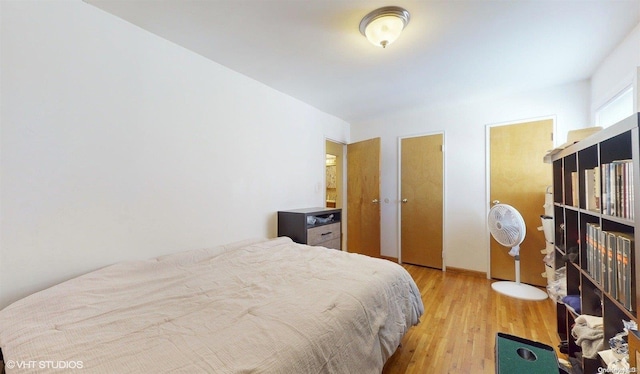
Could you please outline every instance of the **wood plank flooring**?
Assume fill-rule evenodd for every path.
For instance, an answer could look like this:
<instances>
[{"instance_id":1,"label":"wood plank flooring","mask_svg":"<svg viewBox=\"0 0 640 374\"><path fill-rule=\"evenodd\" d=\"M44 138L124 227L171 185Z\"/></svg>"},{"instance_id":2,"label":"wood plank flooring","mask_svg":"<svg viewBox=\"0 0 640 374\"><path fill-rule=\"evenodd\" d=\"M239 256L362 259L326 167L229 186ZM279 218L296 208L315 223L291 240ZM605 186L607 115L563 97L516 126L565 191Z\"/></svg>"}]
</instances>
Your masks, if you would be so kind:
<instances>
[{"instance_id":1,"label":"wood plank flooring","mask_svg":"<svg viewBox=\"0 0 640 374\"><path fill-rule=\"evenodd\" d=\"M419 325L412 327L403 339L402 345L388 361L383 370L383 374L416 373L495 373L494 350L496 333L501 332L518 336L547 344L557 349L559 341L556 331L555 305L552 300L538 301L527 301L516 299L499 294L491 289L491 281L481 276L456 272L443 272L439 270L410 265L403 265L413 277L421 293L425 308L425 312Z\"/></svg>"}]
</instances>

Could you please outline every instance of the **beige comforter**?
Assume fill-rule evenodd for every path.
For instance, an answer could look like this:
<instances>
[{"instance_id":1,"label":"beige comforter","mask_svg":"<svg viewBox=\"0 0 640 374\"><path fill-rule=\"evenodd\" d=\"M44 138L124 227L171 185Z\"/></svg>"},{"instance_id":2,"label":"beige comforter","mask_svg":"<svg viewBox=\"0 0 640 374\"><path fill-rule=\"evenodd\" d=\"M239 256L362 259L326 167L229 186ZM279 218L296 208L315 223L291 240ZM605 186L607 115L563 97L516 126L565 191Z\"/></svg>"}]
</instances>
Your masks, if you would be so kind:
<instances>
[{"instance_id":1,"label":"beige comforter","mask_svg":"<svg viewBox=\"0 0 640 374\"><path fill-rule=\"evenodd\" d=\"M0 311L0 342L8 372L151 373L380 373L386 359L394 352L408 328L417 323L424 309L419 292L409 274L400 266L391 262L319 247L300 246L286 237L262 241L249 241L207 250L190 251L146 261L121 263L87 274L25 298Z\"/></svg>"}]
</instances>

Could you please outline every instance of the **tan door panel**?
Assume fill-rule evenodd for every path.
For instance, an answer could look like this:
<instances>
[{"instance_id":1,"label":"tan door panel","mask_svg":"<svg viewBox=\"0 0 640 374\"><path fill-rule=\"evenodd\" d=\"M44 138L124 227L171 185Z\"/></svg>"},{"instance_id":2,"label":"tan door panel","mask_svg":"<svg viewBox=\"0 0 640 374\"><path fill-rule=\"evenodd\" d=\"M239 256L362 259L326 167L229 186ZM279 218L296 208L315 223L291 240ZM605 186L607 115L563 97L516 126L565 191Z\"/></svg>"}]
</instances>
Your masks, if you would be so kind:
<instances>
[{"instance_id":1,"label":"tan door panel","mask_svg":"<svg viewBox=\"0 0 640 374\"><path fill-rule=\"evenodd\" d=\"M401 139L401 250L402 262L442 269L443 265L442 253L443 249L443 134L425 136Z\"/></svg>"},{"instance_id":2,"label":"tan door panel","mask_svg":"<svg viewBox=\"0 0 640 374\"><path fill-rule=\"evenodd\" d=\"M552 134L553 130L553 120L545 120L494 127L490 127L490 201L496 200L514 207L522 214L527 227L526 236L520 250L521 274L521 282L541 286L546 285L546 280L540 276L545 270L541 250L545 248L544 234L536 229L541 225L540 215L544 213L544 196L546 187L552 183L551 165L543 163L543 157L548 150L553 148ZM491 237L490 256L490 272L493 279L515 280L515 269L514 258L508 254L509 248L504 248Z\"/></svg>"},{"instance_id":3,"label":"tan door panel","mask_svg":"<svg viewBox=\"0 0 640 374\"><path fill-rule=\"evenodd\" d=\"M380 143L380 138L376 138L347 145L347 251L368 255L374 257L380 257Z\"/></svg>"}]
</instances>

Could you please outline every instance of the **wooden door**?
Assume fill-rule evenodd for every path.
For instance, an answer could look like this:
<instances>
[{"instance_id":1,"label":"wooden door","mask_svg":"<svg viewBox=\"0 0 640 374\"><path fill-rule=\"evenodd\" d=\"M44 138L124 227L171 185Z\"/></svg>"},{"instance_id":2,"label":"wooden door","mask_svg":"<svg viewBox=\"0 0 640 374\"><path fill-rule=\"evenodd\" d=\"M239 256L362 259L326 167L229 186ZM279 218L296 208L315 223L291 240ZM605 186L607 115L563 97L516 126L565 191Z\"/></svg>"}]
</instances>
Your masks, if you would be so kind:
<instances>
[{"instance_id":1,"label":"wooden door","mask_svg":"<svg viewBox=\"0 0 640 374\"><path fill-rule=\"evenodd\" d=\"M380 137L347 145L347 251L380 258L380 176Z\"/></svg>"},{"instance_id":2,"label":"wooden door","mask_svg":"<svg viewBox=\"0 0 640 374\"><path fill-rule=\"evenodd\" d=\"M425 136L401 139L401 256L402 262L442 269L443 263L443 134Z\"/></svg>"},{"instance_id":3,"label":"wooden door","mask_svg":"<svg viewBox=\"0 0 640 374\"><path fill-rule=\"evenodd\" d=\"M497 201L510 205L517 209L524 218L526 226L526 235L520 249L521 282L541 286L546 286L546 280L540 276L545 270L541 250L546 248L544 234L536 228L541 226L540 215L544 214L544 198L546 187L552 184L552 174L551 165L543 162L543 158L547 151L553 148L553 119L492 127L489 131L490 155L490 202ZM490 254L490 272L493 279L515 280L515 267L514 258L508 254L509 249L499 244L491 237Z\"/></svg>"}]
</instances>

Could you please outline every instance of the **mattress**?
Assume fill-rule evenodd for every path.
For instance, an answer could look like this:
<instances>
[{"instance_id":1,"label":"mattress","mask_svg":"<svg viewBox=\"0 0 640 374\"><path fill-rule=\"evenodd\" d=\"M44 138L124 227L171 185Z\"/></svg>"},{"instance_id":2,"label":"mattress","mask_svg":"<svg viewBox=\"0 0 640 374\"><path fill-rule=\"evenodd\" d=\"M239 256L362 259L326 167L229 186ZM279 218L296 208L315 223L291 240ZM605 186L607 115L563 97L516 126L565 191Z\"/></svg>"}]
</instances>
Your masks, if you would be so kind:
<instances>
[{"instance_id":1,"label":"mattress","mask_svg":"<svg viewBox=\"0 0 640 374\"><path fill-rule=\"evenodd\" d=\"M61 367L90 373L380 373L385 362L394 352L408 329L418 323L424 309L418 289L405 269L392 262L320 247L301 245L283 237L269 240L252 240L214 248L182 252L149 260L119 263L78 277L20 300L0 311L0 347L4 356L7 373L60 372Z\"/></svg>"}]
</instances>

